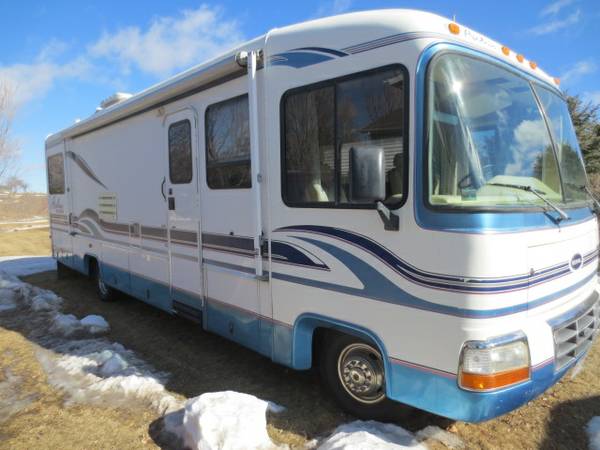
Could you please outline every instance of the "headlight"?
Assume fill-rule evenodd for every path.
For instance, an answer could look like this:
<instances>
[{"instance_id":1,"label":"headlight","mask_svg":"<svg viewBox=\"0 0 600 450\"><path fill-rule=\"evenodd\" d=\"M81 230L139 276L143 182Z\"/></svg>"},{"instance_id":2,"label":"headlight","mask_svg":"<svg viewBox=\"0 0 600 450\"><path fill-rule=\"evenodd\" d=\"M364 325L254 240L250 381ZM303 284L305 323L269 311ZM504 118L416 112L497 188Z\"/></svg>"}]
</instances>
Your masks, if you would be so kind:
<instances>
[{"instance_id":1,"label":"headlight","mask_svg":"<svg viewBox=\"0 0 600 450\"><path fill-rule=\"evenodd\" d=\"M505 387L525 381L530 378L530 359L528 343L524 334L520 333L487 341L468 341L463 347L461 354L459 370L459 384L461 388L474 391L489 391Z\"/></svg>"}]
</instances>

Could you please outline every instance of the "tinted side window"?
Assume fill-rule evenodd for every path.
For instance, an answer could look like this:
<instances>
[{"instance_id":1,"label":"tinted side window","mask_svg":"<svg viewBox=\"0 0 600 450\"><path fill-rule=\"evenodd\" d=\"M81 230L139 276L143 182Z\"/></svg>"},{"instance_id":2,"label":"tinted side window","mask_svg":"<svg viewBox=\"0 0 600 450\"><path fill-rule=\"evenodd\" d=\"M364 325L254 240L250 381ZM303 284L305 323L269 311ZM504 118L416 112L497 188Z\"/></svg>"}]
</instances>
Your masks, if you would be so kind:
<instances>
[{"instance_id":1,"label":"tinted side window","mask_svg":"<svg viewBox=\"0 0 600 450\"><path fill-rule=\"evenodd\" d=\"M285 198L292 203L334 202L335 198L335 178L334 167L335 163L334 120L334 87L327 87L309 90L288 96L285 103L285 165L286 169L285 180Z\"/></svg>"},{"instance_id":2,"label":"tinted side window","mask_svg":"<svg viewBox=\"0 0 600 450\"><path fill-rule=\"evenodd\" d=\"M349 183L350 179L350 152L352 148L379 151L383 150L385 165L386 204L393 208L399 206L405 197L406 173L407 164L404 146L407 141L405 134L405 105L407 100L405 72L400 65L366 72L297 89L285 95L282 104L283 132L283 153L282 194L286 203L293 206L361 206L372 207L373 203L366 204L351 200Z\"/></svg>"},{"instance_id":3,"label":"tinted side window","mask_svg":"<svg viewBox=\"0 0 600 450\"><path fill-rule=\"evenodd\" d=\"M48 179L48 190L50 195L64 194L65 192L64 158L62 154L58 154L48 157L47 161Z\"/></svg>"},{"instance_id":4,"label":"tinted side window","mask_svg":"<svg viewBox=\"0 0 600 450\"><path fill-rule=\"evenodd\" d=\"M248 95L239 97L209 106L206 112L206 152L207 182L209 187L213 189L228 189L251 188L249 113Z\"/></svg>"},{"instance_id":5,"label":"tinted side window","mask_svg":"<svg viewBox=\"0 0 600 450\"><path fill-rule=\"evenodd\" d=\"M176 184L185 184L191 182L193 177L192 143L191 138L191 125L189 120L184 120L169 125L168 135L169 157L169 174L171 183Z\"/></svg>"}]
</instances>

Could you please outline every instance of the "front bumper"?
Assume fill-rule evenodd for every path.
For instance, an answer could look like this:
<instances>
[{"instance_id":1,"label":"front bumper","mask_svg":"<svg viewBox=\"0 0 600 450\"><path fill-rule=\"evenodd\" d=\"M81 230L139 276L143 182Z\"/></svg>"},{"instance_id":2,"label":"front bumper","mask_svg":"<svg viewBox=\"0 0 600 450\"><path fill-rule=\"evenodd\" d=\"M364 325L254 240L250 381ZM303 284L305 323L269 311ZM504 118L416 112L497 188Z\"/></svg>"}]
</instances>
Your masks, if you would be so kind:
<instances>
[{"instance_id":1,"label":"front bumper","mask_svg":"<svg viewBox=\"0 0 600 450\"><path fill-rule=\"evenodd\" d=\"M596 321L592 335L584 337L589 340L589 345L577 347L579 351L574 351L568 362L561 358L559 367L554 357L532 367L530 379L522 383L492 392L471 392L459 388L457 375L396 360L391 362L388 372L388 397L392 399L441 416L468 422L480 422L492 419L513 410L534 399L556 383L575 365L586 356L592 342L599 332L600 322L600 315L596 315ZM579 322L592 312L598 311L599 299L598 293L594 291L593 295L580 305L557 318L550 321L549 325L557 332ZM577 340L576 334L572 339Z\"/></svg>"}]
</instances>

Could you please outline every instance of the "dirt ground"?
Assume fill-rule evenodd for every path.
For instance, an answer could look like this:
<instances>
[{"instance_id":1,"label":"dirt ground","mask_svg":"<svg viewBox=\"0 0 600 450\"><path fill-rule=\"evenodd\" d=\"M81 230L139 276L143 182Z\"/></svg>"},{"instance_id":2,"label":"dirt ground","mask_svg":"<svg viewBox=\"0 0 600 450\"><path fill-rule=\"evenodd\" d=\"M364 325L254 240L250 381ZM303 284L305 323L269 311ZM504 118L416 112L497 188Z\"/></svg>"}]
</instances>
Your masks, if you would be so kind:
<instances>
[{"instance_id":1,"label":"dirt ground","mask_svg":"<svg viewBox=\"0 0 600 450\"><path fill-rule=\"evenodd\" d=\"M80 317L90 314L100 314L111 324L110 339L121 343L160 370L172 374L166 389L182 397L193 397L205 392L231 390L248 393L287 407L285 413L269 416L269 433L275 441L301 448L308 440L331 432L335 426L354 419L341 412L322 388L316 372L296 372L274 364L257 354L219 337L202 331L198 325L168 315L134 299L125 297L114 303L100 303L87 279L75 274L59 280L53 271L24 278L27 282L54 291L65 299L63 311ZM170 447L161 436L162 421L153 411L142 409L126 410L95 407L84 405L64 407L62 394L49 386L34 355L37 344L28 339L28 330L8 329L0 327L0 418L3 405L23 401L30 402L27 407L0 425L0 448L125 448ZM586 425L592 417L600 415L600 344L596 343L589 354L583 371L573 380L568 374L563 381L537 399L512 413L491 421L477 425L455 422L417 411L407 419L398 420L398 424L415 432L429 425L436 425L455 433L468 449L587 449ZM12 233L10 237L0 234L0 244L17 239L25 234ZM18 244L14 242L10 246L13 254L24 254L26 250L18 251ZM18 391L3 389L11 378ZM427 441L431 449L444 448L440 443Z\"/></svg>"}]
</instances>

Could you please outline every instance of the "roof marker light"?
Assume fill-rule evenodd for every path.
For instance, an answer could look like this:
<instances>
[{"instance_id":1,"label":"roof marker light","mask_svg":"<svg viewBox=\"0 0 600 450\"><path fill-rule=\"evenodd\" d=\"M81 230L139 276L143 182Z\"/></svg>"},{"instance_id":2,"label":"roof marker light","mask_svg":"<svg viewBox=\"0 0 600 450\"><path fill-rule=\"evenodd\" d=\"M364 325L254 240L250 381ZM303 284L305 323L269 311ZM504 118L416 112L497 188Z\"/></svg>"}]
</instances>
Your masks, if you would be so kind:
<instances>
[{"instance_id":1,"label":"roof marker light","mask_svg":"<svg viewBox=\"0 0 600 450\"><path fill-rule=\"evenodd\" d=\"M560 80L561 82L560 78L556 77L553 78L555 79L553 79L556 85L560 85Z\"/></svg>"},{"instance_id":2,"label":"roof marker light","mask_svg":"<svg viewBox=\"0 0 600 450\"><path fill-rule=\"evenodd\" d=\"M517 60L521 63L523 63L525 58L524 57L522 54L517 54L516 59L517 57Z\"/></svg>"},{"instance_id":3,"label":"roof marker light","mask_svg":"<svg viewBox=\"0 0 600 450\"><path fill-rule=\"evenodd\" d=\"M459 25L453 22L451 22L450 24L449 22L448 28L451 33L457 35L460 33L460 29Z\"/></svg>"},{"instance_id":4,"label":"roof marker light","mask_svg":"<svg viewBox=\"0 0 600 450\"><path fill-rule=\"evenodd\" d=\"M507 56L509 56L510 52L510 49L508 47L504 46L502 46L502 53Z\"/></svg>"},{"instance_id":5,"label":"roof marker light","mask_svg":"<svg viewBox=\"0 0 600 450\"><path fill-rule=\"evenodd\" d=\"M537 67L538 66L536 62L532 61L531 60L529 64L531 68L531 69L535 70Z\"/></svg>"}]
</instances>

